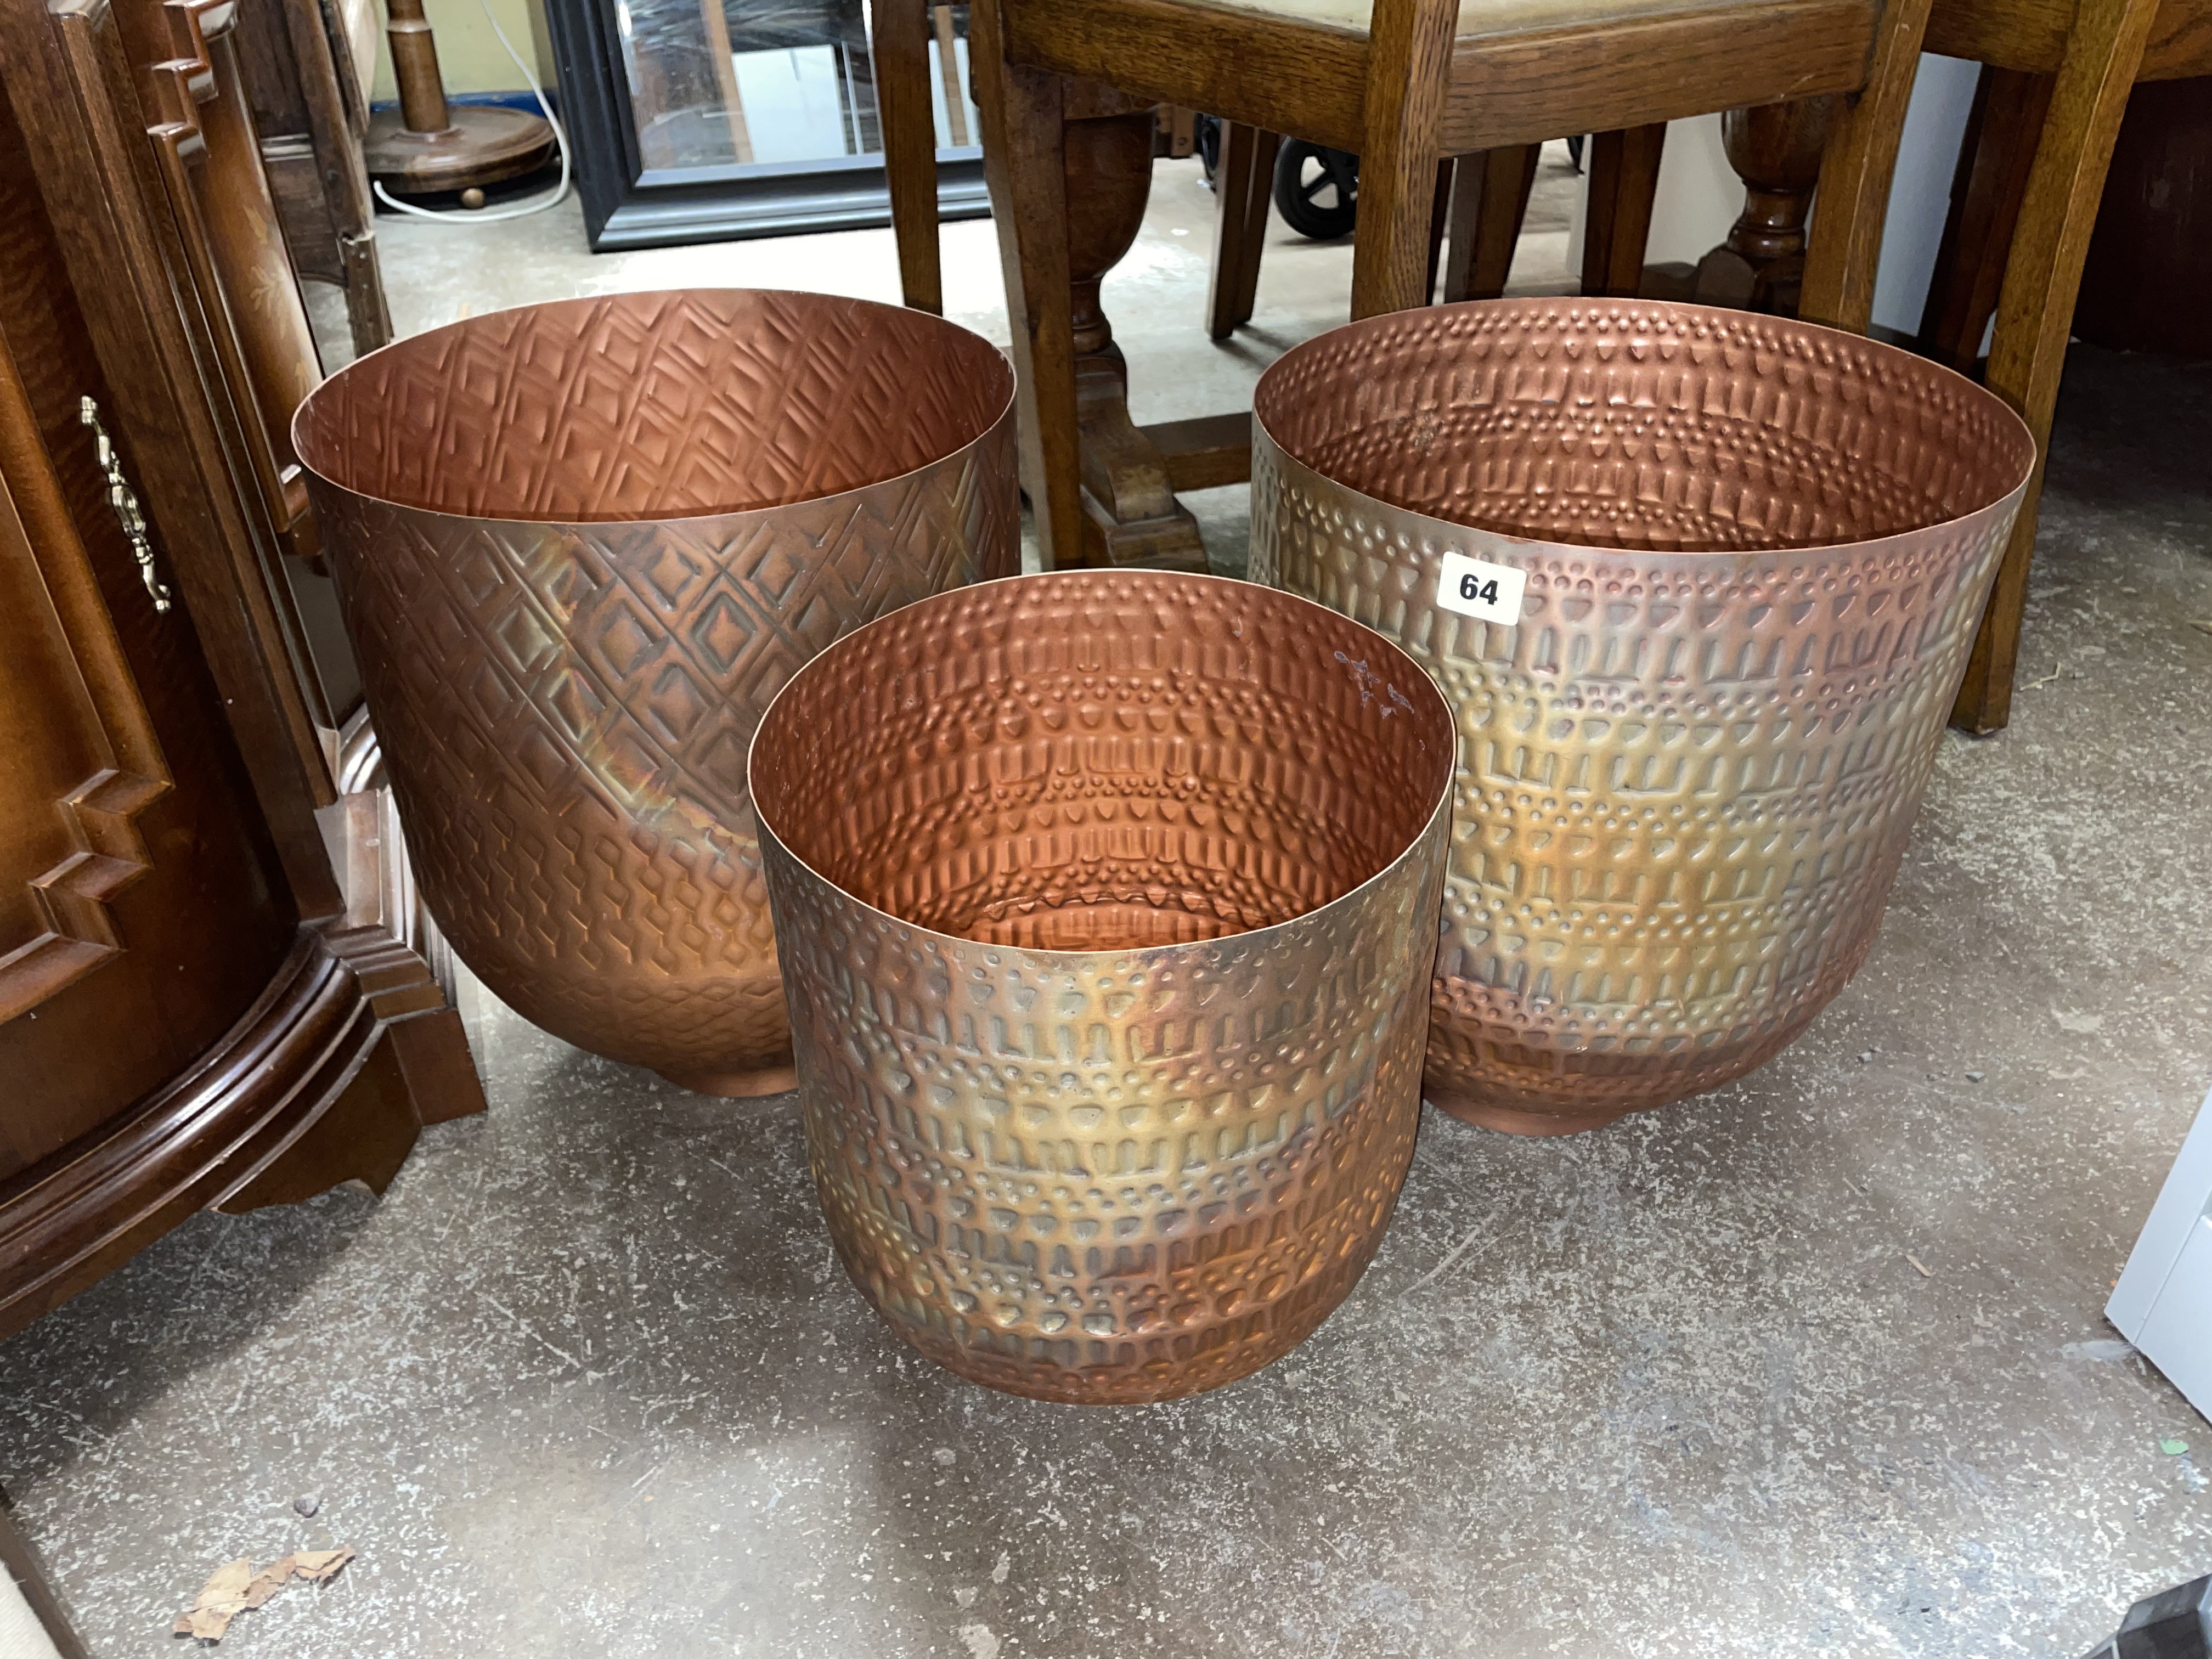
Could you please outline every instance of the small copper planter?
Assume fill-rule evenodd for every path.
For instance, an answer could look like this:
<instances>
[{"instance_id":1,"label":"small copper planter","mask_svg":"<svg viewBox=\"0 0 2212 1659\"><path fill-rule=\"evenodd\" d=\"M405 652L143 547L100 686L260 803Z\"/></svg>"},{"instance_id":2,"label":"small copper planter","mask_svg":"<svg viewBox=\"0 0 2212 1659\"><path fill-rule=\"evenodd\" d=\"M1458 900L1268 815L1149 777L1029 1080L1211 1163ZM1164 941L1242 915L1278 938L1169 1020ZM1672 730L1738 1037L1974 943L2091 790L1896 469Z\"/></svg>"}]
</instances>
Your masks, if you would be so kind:
<instances>
[{"instance_id":1,"label":"small copper planter","mask_svg":"<svg viewBox=\"0 0 2212 1659\"><path fill-rule=\"evenodd\" d=\"M749 1096L792 1086L789 1036L744 766L758 714L801 664L845 632L928 593L1019 568L1011 368L1001 353L967 331L914 311L812 294L697 290L573 301L486 315L392 344L341 371L302 404L294 429L423 895L459 954L497 995L555 1036L708 1093Z\"/></svg>"},{"instance_id":2,"label":"small copper planter","mask_svg":"<svg viewBox=\"0 0 2212 1659\"><path fill-rule=\"evenodd\" d=\"M1936 365L1853 335L1745 313L1654 303L1539 300L1444 307L1364 320L1295 348L1264 374L1255 395L1252 574L1358 617L1397 641L1435 676L1456 713L1461 745L1453 842L1425 1084L1431 1101L1469 1121L1523 1133L1569 1133L1729 1082L1788 1045L1849 979L1870 948L2035 451L2026 426L1995 397Z\"/></svg>"},{"instance_id":3,"label":"small copper planter","mask_svg":"<svg viewBox=\"0 0 2212 1659\"><path fill-rule=\"evenodd\" d=\"M833 1240L854 1280L902 1337L964 1377L1033 1398L1097 1403L1162 1401L1229 1382L1288 1352L1348 1294L1376 1249L1412 1156L1452 763L1450 715L1421 671L1388 641L1314 604L1248 584L1166 573L1097 571L1026 577L927 599L847 638L797 675L763 719L750 766L783 957L811 1160Z\"/></svg>"}]
</instances>

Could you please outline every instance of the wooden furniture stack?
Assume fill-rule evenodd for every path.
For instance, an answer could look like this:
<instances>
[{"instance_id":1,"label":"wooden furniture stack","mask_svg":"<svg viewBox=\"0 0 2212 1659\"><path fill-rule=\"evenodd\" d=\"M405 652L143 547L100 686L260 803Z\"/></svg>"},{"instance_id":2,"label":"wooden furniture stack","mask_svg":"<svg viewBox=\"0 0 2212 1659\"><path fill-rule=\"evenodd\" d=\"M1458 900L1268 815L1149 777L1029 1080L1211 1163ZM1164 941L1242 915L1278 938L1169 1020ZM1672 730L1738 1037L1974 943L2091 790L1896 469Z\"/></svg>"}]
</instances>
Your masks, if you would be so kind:
<instances>
[{"instance_id":1,"label":"wooden furniture stack","mask_svg":"<svg viewBox=\"0 0 2212 1659\"><path fill-rule=\"evenodd\" d=\"M295 1201L349 1178L385 1187L425 1124L483 1109L482 1091L416 914L385 797L340 788L374 773L366 732L332 706L313 665L286 562L314 561L315 530L287 436L291 410L318 373L246 97L229 0L0 0L0 1334L58 1304L198 1209Z\"/></svg>"}]
</instances>

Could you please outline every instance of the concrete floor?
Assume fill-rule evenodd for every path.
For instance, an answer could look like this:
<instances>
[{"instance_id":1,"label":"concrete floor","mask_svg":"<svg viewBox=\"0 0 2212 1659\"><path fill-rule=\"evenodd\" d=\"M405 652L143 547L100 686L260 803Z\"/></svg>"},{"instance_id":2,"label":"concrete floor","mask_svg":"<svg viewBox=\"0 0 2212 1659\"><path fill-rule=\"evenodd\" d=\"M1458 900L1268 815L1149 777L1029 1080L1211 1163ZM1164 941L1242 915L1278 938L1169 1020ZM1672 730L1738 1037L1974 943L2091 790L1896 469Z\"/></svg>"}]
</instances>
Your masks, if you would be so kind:
<instances>
[{"instance_id":1,"label":"concrete floor","mask_svg":"<svg viewBox=\"0 0 2212 1659\"><path fill-rule=\"evenodd\" d=\"M171 1650L168 1623L221 1561L348 1540L361 1558L320 1593L295 1588L234 1626L228 1653L458 1656L1322 1656L2079 1655L2140 1595L2212 1568L2212 1431L2101 1320L2102 1302L2211 1077L2212 631L2211 368L2076 349L2060 415L2014 726L1994 740L1948 738L1879 945L1862 974L1795 1049L1729 1090L1573 1140L1518 1141L1431 1115L1389 1240L1349 1303L1292 1357L1218 1394L1153 1409L1085 1410L1006 1399L958 1382L900 1347L840 1275L812 1204L795 1103L714 1102L564 1047L494 1006L474 1011L491 1112L429 1132L382 1202L353 1190L242 1218L204 1215L0 1350L0 1477L102 1659ZM754 281L891 294L889 238L872 234L593 260L577 252L573 210L498 232L392 226L385 257L402 326L586 287ZM1342 248L1272 247L1251 337L1216 349L1199 332L1207 198L1165 169L1150 227L1109 295L1150 418L1231 406L1258 362L1342 315ZM988 328L997 295L988 225L946 231L958 312ZM1224 568L1240 563L1243 509L1220 491L1206 514Z\"/></svg>"}]
</instances>

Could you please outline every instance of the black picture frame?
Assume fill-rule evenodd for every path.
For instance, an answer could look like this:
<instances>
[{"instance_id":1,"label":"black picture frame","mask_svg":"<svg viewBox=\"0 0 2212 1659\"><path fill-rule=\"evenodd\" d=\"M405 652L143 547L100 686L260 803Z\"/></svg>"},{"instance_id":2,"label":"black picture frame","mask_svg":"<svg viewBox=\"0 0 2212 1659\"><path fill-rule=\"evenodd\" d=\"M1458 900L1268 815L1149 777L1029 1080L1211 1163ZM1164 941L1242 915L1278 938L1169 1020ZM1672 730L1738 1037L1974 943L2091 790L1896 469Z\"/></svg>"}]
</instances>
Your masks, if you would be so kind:
<instances>
[{"instance_id":1,"label":"black picture frame","mask_svg":"<svg viewBox=\"0 0 2212 1659\"><path fill-rule=\"evenodd\" d=\"M879 154L849 155L802 161L648 169L643 161L618 42L616 0L546 0L573 173L593 252L880 226L890 223L886 176ZM988 216L980 145L938 150L939 216L942 221Z\"/></svg>"}]
</instances>

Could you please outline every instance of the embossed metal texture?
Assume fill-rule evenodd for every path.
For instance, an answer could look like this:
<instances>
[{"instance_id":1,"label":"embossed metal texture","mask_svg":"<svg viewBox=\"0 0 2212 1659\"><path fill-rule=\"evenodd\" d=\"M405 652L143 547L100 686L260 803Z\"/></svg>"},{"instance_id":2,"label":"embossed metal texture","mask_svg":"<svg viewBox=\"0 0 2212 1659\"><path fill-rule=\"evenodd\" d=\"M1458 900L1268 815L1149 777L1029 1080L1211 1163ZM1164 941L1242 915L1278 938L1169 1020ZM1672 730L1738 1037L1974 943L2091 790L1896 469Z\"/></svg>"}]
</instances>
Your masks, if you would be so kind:
<instances>
[{"instance_id":1,"label":"embossed metal texture","mask_svg":"<svg viewBox=\"0 0 2212 1659\"><path fill-rule=\"evenodd\" d=\"M386 347L334 375L301 406L295 429L424 898L455 949L496 995L557 1036L707 1092L744 1096L791 1087L789 1038L744 761L760 712L802 663L848 630L927 594L1019 569L1012 369L981 337L927 314L830 295L692 289L565 301L477 317Z\"/></svg>"},{"instance_id":2,"label":"embossed metal texture","mask_svg":"<svg viewBox=\"0 0 2212 1659\"><path fill-rule=\"evenodd\" d=\"M799 673L763 718L750 764L789 995L810 1155L834 1243L854 1280L899 1335L966 1378L1035 1398L1096 1403L1163 1401L1231 1382L1289 1352L1342 1301L1377 1247L1412 1155L1452 763L1450 715L1420 669L1384 639L1315 604L1249 584L1176 573L1097 570L1018 578L922 601L845 639Z\"/></svg>"},{"instance_id":3,"label":"embossed metal texture","mask_svg":"<svg viewBox=\"0 0 2212 1659\"><path fill-rule=\"evenodd\" d=\"M1353 615L1397 641L1438 680L1459 726L1455 820L1427 1061L1428 1098L1459 1116L1515 1133L1570 1133L1727 1083L1788 1045L1854 973L1871 945L2035 451L2025 425L1997 398L1944 368L1860 337L1753 314L1648 302L1540 300L1442 307L1355 323L1292 349L1261 378L1255 404L1252 574ZM1481 621L1439 599L1443 556L1454 553L1526 574L1518 622Z\"/></svg>"}]
</instances>

